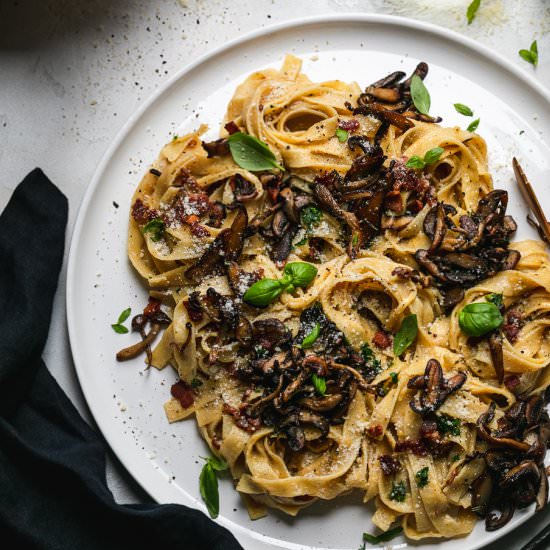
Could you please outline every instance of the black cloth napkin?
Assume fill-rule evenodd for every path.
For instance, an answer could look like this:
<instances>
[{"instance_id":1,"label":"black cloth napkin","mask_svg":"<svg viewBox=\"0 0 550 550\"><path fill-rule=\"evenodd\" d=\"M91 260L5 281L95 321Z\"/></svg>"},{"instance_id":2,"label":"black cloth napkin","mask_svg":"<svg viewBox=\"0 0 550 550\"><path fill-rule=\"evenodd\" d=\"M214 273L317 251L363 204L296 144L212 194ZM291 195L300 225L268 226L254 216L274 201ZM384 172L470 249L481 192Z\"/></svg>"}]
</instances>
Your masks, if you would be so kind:
<instances>
[{"instance_id":1,"label":"black cloth napkin","mask_svg":"<svg viewBox=\"0 0 550 550\"><path fill-rule=\"evenodd\" d=\"M62 262L68 209L67 200L40 170L36 168L18 187L0 218L0 548L55 550L108 550L133 549L231 550L242 548L230 533L198 511L176 504L158 505L152 502L136 505L117 505L106 484L105 471L106 444L103 439L83 420L47 369L41 357L48 333L53 299Z\"/></svg>"}]
</instances>

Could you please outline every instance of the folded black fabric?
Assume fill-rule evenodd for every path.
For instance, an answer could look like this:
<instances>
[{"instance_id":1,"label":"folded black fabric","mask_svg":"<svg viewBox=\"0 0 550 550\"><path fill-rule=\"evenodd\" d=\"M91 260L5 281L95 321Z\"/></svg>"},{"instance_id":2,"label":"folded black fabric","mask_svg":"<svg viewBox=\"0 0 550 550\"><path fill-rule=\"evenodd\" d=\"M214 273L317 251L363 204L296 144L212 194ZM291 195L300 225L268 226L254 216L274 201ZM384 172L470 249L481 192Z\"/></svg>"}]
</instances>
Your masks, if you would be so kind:
<instances>
[{"instance_id":1,"label":"folded black fabric","mask_svg":"<svg viewBox=\"0 0 550 550\"><path fill-rule=\"evenodd\" d=\"M178 505L159 505L152 503L136 505L117 505L106 485L105 470L106 447L102 438L84 422L41 360L41 355L48 333L53 298L62 261L68 208L66 199L39 169L35 169L18 187L0 218L0 548L55 550L186 549L231 550L242 548L230 533L210 520L201 512Z\"/></svg>"}]
</instances>

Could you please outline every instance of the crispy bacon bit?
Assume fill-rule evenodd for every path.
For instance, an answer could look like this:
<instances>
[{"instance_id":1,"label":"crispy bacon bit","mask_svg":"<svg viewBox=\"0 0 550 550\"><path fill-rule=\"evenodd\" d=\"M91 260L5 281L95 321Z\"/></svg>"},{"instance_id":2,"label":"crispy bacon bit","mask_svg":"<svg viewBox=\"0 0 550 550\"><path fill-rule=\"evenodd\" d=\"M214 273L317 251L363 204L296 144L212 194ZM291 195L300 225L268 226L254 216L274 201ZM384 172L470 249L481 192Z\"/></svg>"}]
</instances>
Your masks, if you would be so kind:
<instances>
[{"instance_id":1,"label":"crispy bacon bit","mask_svg":"<svg viewBox=\"0 0 550 550\"><path fill-rule=\"evenodd\" d=\"M201 238L205 237L210 235L209 231L202 225L197 222L195 222L190 224L191 233L195 236Z\"/></svg>"},{"instance_id":2,"label":"crispy bacon bit","mask_svg":"<svg viewBox=\"0 0 550 550\"><path fill-rule=\"evenodd\" d=\"M240 131L240 130L237 124L233 121L228 121L230 122L226 123L224 127L227 132L231 135Z\"/></svg>"},{"instance_id":3,"label":"crispy bacon bit","mask_svg":"<svg viewBox=\"0 0 550 550\"><path fill-rule=\"evenodd\" d=\"M194 401L194 396L193 392L192 387L185 382L181 380L171 386L171 394L174 398L178 400L182 407L186 409L193 405Z\"/></svg>"},{"instance_id":4,"label":"crispy bacon bit","mask_svg":"<svg viewBox=\"0 0 550 550\"><path fill-rule=\"evenodd\" d=\"M155 298L151 297L150 297L148 301L148 305L144 308L143 313L145 317L149 318L156 314L160 311L161 301Z\"/></svg>"},{"instance_id":5,"label":"crispy bacon bit","mask_svg":"<svg viewBox=\"0 0 550 550\"><path fill-rule=\"evenodd\" d=\"M383 432L383 427L379 424L377 424L372 426L367 429L368 436L374 439L375 439L381 436Z\"/></svg>"},{"instance_id":6,"label":"crispy bacon bit","mask_svg":"<svg viewBox=\"0 0 550 550\"><path fill-rule=\"evenodd\" d=\"M424 197L428 204L434 204L436 199L434 189L430 184L429 180L423 176L419 176L416 170L407 167L404 161L396 160L391 162L389 170L387 174L387 180L391 190L414 191L417 195L414 199L419 199Z\"/></svg>"},{"instance_id":7,"label":"crispy bacon bit","mask_svg":"<svg viewBox=\"0 0 550 550\"><path fill-rule=\"evenodd\" d=\"M392 340L391 336L386 333L386 332L382 330L378 330L375 334L373 338L373 342L376 347L382 350L388 348L392 344Z\"/></svg>"},{"instance_id":8,"label":"crispy bacon bit","mask_svg":"<svg viewBox=\"0 0 550 550\"><path fill-rule=\"evenodd\" d=\"M397 443L395 447L395 452L400 452L411 451L414 455L419 456L425 456L428 452L423 442L419 440L414 440L409 439Z\"/></svg>"},{"instance_id":9,"label":"crispy bacon bit","mask_svg":"<svg viewBox=\"0 0 550 550\"><path fill-rule=\"evenodd\" d=\"M378 458L383 474L387 476L393 475L401 469L401 465L399 461L390 455L383 455Z\"/></svg>"},{"instance_id":10,"label":"crispy bacon bit","mask_svg":"<svg viewBox=\"0 0 550 550\"><path fill-rule=\"evenodd\" d=\"M339 121L338 126L340 128L349 132L353 132L358 130L360 126L360 124L358 120L354 118L351 118L353 119Z\"/></svg>"},{"instance_id":11,"label":"crispy bacon bit","mask_svg":"<svg viewBox=\"0 0 550 550\"><path fill-rule=\"evenodd\" d=\"M260 417L254 418L248 416L238 409L229 405L225 402L223 405L223 412L224 412L232 416L235 420L236 425L240 428L248 432L248 433L252 433L256 431L261 427L262 421Z\"/></svg>"},{"instance_id":12,"label":"crispy bacon bit","mask_svg":"<svg viewBox=\"0 0 550 550\"><path fill-rule=\"evenodd\" d=\"M520 380L519 376L515 375L510 375L504 378L504 386L511 391L516 388L520 384Z\"/></svg>"},{"instance_id":13,"label":"crispy bacon bit","mask_svg":"<svg viewBox=\"0 0 550 550\"><path fill-rule=\"evenodd\" d=\"M226 138L221 138L214 141L208 142L202 141L202 145L203 149L207 152L207 158L209 158L228 155L230 153L229 146Z\"/></svg>"},{"instance_id":14,"label":"crispy bacon bit","mask_svg":"<svg viewBox=\"0 0 550 550\"><path fill-rule=\"evenodd\" d=\"M410 280L412 277L414 271L410 268L404 267L397 267L392 271L392 275L404 280Z\"/></svg>"},{"instance_id":15,"label":"crispy bacon bit","mask_svg":"<svg viewBox=\"0 0 550 550\"><path fill-rule=\"evenodd\" d=\"M203 314L201 306L199 302L199 292L195 291L190 294L188 299L183 302L186 309L188 313L190 319L194 322L199 322L203 320Z\"/></svg>"},{"instance_id":16,"label":"crispy bacon bit","mask_svg":"<svg viewBox=\"0 0 550 550\"><path fill-rule=\"evenodd\" d=\"M151 220L159 217L159 213L155 210L150 208L144 204L142 200L138 198L132 206L132 216L137 223L141 224L145 224Z\"/></svg>"},{"instance_id":17,"label":"crispy bacon bit","mask_svg":"<svg viewBox=\"0 0 550 550\"><path fill-rule=\"evenodd\" d=\"M394 190L387 193L384 200L384 204L385 208L399 214L403 212L403 203L402 199L401 194L398 190Z\"/></svg>"},{"instance_id":18,"label":"crispy bacon bit","mask_svg":"<svg viewBox=\"0 0 550 550\"><path fill-rule=\"evenodd\" d=\"M523 315L518 310L514 309L510 309L506 314L504 323L503 327L503 331L506 337L510 343L514 343L516 341L523 324Z\"/></svg>"}]
</instances>

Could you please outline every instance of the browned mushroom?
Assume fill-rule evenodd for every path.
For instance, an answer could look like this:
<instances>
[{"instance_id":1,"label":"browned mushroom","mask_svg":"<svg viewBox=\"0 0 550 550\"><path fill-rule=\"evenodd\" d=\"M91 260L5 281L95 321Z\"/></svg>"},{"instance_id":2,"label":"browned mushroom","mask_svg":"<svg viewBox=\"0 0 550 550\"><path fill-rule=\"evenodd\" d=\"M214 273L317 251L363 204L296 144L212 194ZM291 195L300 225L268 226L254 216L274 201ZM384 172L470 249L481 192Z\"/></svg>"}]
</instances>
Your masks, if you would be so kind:
<instances>
[{"instance_id":1,"label":"browned mushroom","mask_svg":"<svg viewBox=\"0 0 550 550\"><path fill-rule=\"evenodd\" d=\"M483 517L487 514L487 507L490 501L493 488L493 481L491 476L489 473L485 472L475 480L471 487L472 495L472 510L479 515Z\"/></svg>"},{"instance_id":2,"label":"browned mushroom","mask_svg":"<svg viewBox=\"0 0 550 550\"><path fill-rule=\"evenodd\" d=\"M488 425L494 417L494 415L496 404L492 402L488 410L480 416L477 422L478 432L480 437L492 445L498 447L507 447L518 451L525 452L529 451L529 444L511 438L494 436L489 430Z\"/></svg>"},{"instance_id":3,"label":"browned mushroom","mask_svg":"<svg viewBox=\"0 0 550 550\"><path fill-rule=\"evenodd\" d=\"M210 158L217 156L224 156L229 154L230 152L228 140L225 138L221 138L214 141L208 142L202 141L202 145L203 149L207 152L207 157Z\"/></svg>"},{"instance_id":4,"label":"browned mushroom","mask_svg":"<svg viewBox=\"0 0 550 550\"><path fill-rule=\"evenodd\" d=\"M282 322L276 318L268 318L255 321L252 326L252 333L254 341L259 345L266 349L270 350L289 342L291 337L290 333Z\"/></svg>"},{"instance_id":5,"label":"browned mushroom","mask_svg":"<svg viewBox=\"0 0 550 550\"><path fill-rule=\"evenodd\" d=\"M244 202L249 201L257 197L258 193L255 186L249 181L244 178L239 174L235 174L229 178L229 184L234 196L236 202Z\"/></svg>"},{"instance_id":6,"label":"browned mushroom","mask_svg":"<svg viewBox=\"0 0 550 550\"><path fill-rule=\"evenodd\" d=\"M119 361L123 361L135 358L146 350L148 346L152 343L162 328L160 324L153 323L149 332L142 341L121 350L116 354L116 359Z\"/></svg>"},{"instance_id":7,"label":"browned mushroom","mask_svg":"<svg viewBox=\"0 0 550 550\"><path fill-rule=\"evenodd\" d=\"M536 464L531 460L525 460L504 474L500 482L501 487L508 487L521 481L529 480L533 483L538 483L540 479L540 471Z\"/></svg>"},{"instance_id":8,"label":"browned mushroom","mask_svg":"<svg viewBox=\"0 0 550 550\"><path fill-rule=\"evenodd\" d=\"M461 372L446 380L443 375L443 371L439 362L435 359L430 359L427 363L423 377L415 376L409 380L408 385L409 389L420 389L420 394L415 398L411 399L410 404L412 410L419 414L424 415L432 413L438 409L449 395L462 387L466 380L466 374Z\"/></svg>"},{"instance_id":9,"label":"browned mushroom","mask_svg":"<svg viewBox=\"0 0 550 550\"><path fill-rule=\"evenodd\" d=\"M514 503L509 499L501 498L499 499L492 499L492 509L486 516L485 523L487 531L494 531L500 529L510 521L513 516L515 509Z\"/></svg>"},{"instance_id":10,"label":"browned mushroom","mask_svg":"<svg viewBox=\"0 0 550 550\"><path fill-rule=\"evenodd\" d=\"M502 385L504 378L504 365L503 354L502 339L501 335L497 332L493 332L489 337L489 345L490 353L493 365L497 378L498 383Z\"/></svg>"},{"instance_id":11,"label":"browned mushroom","mask_svg":"<svg viewBox=\"0 0 550 550\"><path fill-rule=\"evenodd\" d=\"M318 412L326 412L331 410L335 408L343 399L343 395L339 394L333 394L331 395L327 395L323 397L307 397L300 399L299 403L303 406L311 410Z\"/></svg>"}]
</instances>

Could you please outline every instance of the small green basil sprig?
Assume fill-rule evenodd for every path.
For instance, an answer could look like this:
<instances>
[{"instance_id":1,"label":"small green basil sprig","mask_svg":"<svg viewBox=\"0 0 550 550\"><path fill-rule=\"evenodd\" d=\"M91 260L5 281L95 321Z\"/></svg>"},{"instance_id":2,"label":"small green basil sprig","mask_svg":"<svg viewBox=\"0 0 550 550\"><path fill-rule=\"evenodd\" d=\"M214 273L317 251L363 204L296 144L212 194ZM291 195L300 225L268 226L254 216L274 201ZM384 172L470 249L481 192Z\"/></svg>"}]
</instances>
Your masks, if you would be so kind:
<instances>
[{"instance_id":1,"label":"small green basil sprig","mask_svg":"<svg viewBox=\"0 0 550 550\"><path fill-rule=\"evenodd\" d=\"M420 113L425 115L429 115L429 111L431 104L431 98L429 93L423 81L419 76L415 74L411 80L410 90L412 99L414 104L416 108Z\"/></svg>"},{"instance_id":2,"label":"small green basil sprig","mask_svg":"<svg viewBox=\"0 0 550 550\"><path fill-rule=\"evenodd\" d=\"M423 159L417 155L410 157L406 164L407 167L417 169L424 169L426 166L437 162L444 151L444 149L440 147L435 147L426 152Z\"/></svg>"},{"instance_id":3,"label":"small green basil sprig","mask_svg":"<svg viewBox=\"0 0 550 550\"><path fill-rule=\"evenodd\" d=\"M128 328L122 324L127 320L131 313L131 308L126 308L128 309L123 310L119 316L117 321L115 324L111 324L111 326L116 333L121 334L125 334L129 332Z\"/></svg>"},{"instance_id":4,"label":"small green basil sprig","mask_svg":"<svg viewBox=\"0 0 550 550\"><path fill-rule=\"evenodd\" d=\"M303 340L299 347L302 349L307 349L313 346L313 345L320 335L321 331L321 327L320 327L319 323L316 323L309 333L305 336Z\"/></svg>"},{"instance_id":5,"label":"small green basil sprig","mask_svg":"<svg viewBox=\"0 0 550 550\"><path fill-rule=\"evenodd\" d=\"M320 395L320 396L324 396L326 392L326 379L323 377L319 376L315 374L312 374L311 379L315 389L316 393Z\"/></svg>"},{"instance_id":6,"label":"small green basil sprig","mask_svg":"<svg viewBox=\"0 0 550 550\"><path fill-rule=\"evenodd\" d=\"M219 513L219 497L217 472L226 470L228 467L227 463L218 457L213 456L213 457L206 458L202 457L206 462L203 467L199 479L199 485L200 493L206 505L211 518L216 518Z\"/></svg>"},{"instance_id":7,"label":"small green basil sprig","mask_svg":"<svg viewBox=\"0 0 550 550\"><path fill-rule=\"evenodd\" d=\"M316 267L310 264L303 262L291 262L286 265L283 271L283 277L279 279L264 278L253 284L246 292L243 297L243 301L248 304L259 307L266 307L284 292L293 292L298 287L303 288L307 287L316 276L318 271Z\"/></svg>"}]
</instances>

